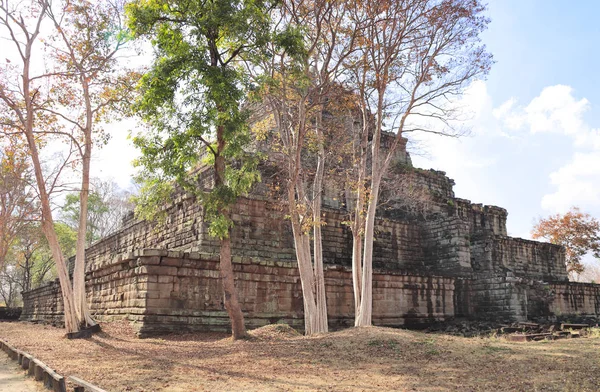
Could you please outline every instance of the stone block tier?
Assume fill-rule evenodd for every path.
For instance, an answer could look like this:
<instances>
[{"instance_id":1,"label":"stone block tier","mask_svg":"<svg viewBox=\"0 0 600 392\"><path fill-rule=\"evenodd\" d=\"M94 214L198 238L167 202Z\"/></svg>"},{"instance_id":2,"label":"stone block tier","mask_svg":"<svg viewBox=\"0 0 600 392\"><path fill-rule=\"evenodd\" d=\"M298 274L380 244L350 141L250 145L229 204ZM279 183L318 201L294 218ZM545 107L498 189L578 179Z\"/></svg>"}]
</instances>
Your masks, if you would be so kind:
<instances>
[{"instance_id":1,"label":"stone block tier","mask_svg":"<svg viewBox=\"0 0 600 392\"><path fill-rule=\"evenodd\" d=\"M383 205L378 212L374 248L374 276L373 321L375 325L416 327L457 317L499 321L511 321L597 318L600 313L600 285L569 282L565 267L564 249L555 245L509 237L506 230L507 211L499 207L476 204L454 197L453 182L443 172L413 168L405 151L386 179ZM141 336L176 331L224 331L230 327L222 301L218 267L219 242L208 235L201 204L191 195L180 192L166 208L168 219L162 226L128 217L124 220L122 229L92 245L86 252L87 291L92 310L98 319L126 318L132 321ZM276 188L265 181L257 184L249 196L238 200L233 209L232 250L236 282L248 328L283 321L302 329L303 307L290 223L285 217L285 205L268 190ZM352 236L346 224L353 201L344 190L331 185L323 195L324 213L323 240L329 318L332 328L353 325L353 298L350 268L351 262ZM21 319L62 323L62 307L58 281L24 293L24 307ZM210 170L198 170L201 184L210 184ZM273 175L265 176L270 181L278 181ZM405 195L401 189L410 189L411 195ZM418 201L407 202L416 195Z\"/></svg>"}]
</instances>

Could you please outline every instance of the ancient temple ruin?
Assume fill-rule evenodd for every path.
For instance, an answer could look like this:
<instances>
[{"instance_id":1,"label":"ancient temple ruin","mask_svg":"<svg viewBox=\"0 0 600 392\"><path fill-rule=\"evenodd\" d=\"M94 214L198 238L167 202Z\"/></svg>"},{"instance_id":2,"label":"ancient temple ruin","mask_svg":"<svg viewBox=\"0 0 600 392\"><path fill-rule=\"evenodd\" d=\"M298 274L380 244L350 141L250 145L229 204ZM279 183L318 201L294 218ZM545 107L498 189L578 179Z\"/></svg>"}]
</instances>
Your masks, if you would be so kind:
<instances>
[{"instance_id":1,"label":"ancient temple ruin","mask_svg":"<svg viewBox=\"0 0 600 392\"><path fill-rule=\"evenodd\" d=\"M421 203L417 214L394 202L393 192L379 214L374 251L374 284L373 323L382 326L420 326L456 318L503 321L546 320L572 320L597 317L600 313L600 285L568 282L563 249L556 245L509 237L506 230L507 210L493 206L483 206L454 196L453 183L443 172L413 168L404 145L393 166L386 188L393 190L398 177L410 181L411 189L420 189ZM87 251L87 289L92 311L98 319L125 318L132 321L141 336L174 331L216 331L229 329L229 322L222 300L218 267L218 241L208 235L201 205L190 194L180 193L168 208L167 224L161 226L127 217L120 231L92 245ZM284 322L301 328L303 323L301 287L296 266L291 227L280 201L269 193L269 176L263 176L250 195L239 199L233 210L234 227L232 241L236 284L248 327L258 327L269 323ZM348 219L348 204L343 189L328 187L323 198L326 225L323 229L328 311L331 327L353 325L353 297L350 267L351 263L352 236L344 221ZM62 308L59 285L57 281L25 293L22 319L62 323Z\"/></svg>"}]
</instances>

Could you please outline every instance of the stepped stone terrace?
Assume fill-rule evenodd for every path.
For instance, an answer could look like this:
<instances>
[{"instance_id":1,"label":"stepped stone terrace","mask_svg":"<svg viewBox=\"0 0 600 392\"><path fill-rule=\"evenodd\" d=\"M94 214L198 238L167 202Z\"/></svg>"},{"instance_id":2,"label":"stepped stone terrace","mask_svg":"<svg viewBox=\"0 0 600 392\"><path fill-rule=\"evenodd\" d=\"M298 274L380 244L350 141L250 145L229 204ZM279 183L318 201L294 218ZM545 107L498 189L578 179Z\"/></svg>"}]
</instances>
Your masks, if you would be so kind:
<instances>
[{"instance_id":1,"label":"stepped stone terrace","mask_svg":"<svg viewBox=\"0 0 600 392\"><path fill-rule=\"evenodd\" d=\"M404 144L385 183L388 201L378 212L374 250L374 276L373 321L375 325L418 327L457 318L503 322L597 318L600 313L600 285L570 282L566 271L564 249L556 245L509 237L506 230L507 211L500 207L486 206L455 197L453 183L443 172L413 168ZM163 226L130 217L124 219L122 229L92 245L86 253L87 292L92 311L99 320L125 318L131 321L141 336L178 331L224 331L230 327L223 303L218 270L218 241L208 235L202 207L192 195L180 192L167 208L168 218ZM255 185L251 195L239 199L233 208L234 227L232 237L233 258L237 290L249 328L282 321L302 329L303 309L300 281L296 266L291 229L280 200L271 195L268 180ZM323 228L325 271L329 320L333 329L354 324L351 266L352 233L344 224L352 201L340 187L327 180L323 201L326 224ZM59 285L57 281L24 293L22 320L62 323L63 314ZM420 190L418 214L392 191L404 186ZM200 174L204 181L210 182L210 169ZM272 168L266 163L262 170L267 173Z\"/></svg>"}]
</instances>

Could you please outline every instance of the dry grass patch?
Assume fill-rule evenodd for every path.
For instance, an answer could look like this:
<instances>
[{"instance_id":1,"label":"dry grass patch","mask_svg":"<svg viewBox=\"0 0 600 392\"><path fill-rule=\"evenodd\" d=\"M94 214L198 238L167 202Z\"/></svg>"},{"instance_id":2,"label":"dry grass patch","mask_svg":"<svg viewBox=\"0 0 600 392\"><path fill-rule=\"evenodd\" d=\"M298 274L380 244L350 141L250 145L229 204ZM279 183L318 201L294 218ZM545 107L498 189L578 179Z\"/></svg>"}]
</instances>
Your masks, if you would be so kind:
<instances>
[{"instance_id":1,"label":"dry grass patch","mask_svg":"<svg viewBox=\"0 0 600 392\"><path fill-rule=\"evenodd\" d=\"M376 327L345 330L311 337L303 337L287 326L275 325L252 331L252 339L234 342L224 334L197 334L169 335L151 339L137 340L126 322L103 323L104 332L90 339L70 341L63 338L64 331L53 327L20 323L0 323L0 336L15 346L33 354L65 375L77 375L110 391L388 391L600 391L600 337L562 340L551 342L514 343L494 338L469 338Z\"/></svg>"}]
</instances>

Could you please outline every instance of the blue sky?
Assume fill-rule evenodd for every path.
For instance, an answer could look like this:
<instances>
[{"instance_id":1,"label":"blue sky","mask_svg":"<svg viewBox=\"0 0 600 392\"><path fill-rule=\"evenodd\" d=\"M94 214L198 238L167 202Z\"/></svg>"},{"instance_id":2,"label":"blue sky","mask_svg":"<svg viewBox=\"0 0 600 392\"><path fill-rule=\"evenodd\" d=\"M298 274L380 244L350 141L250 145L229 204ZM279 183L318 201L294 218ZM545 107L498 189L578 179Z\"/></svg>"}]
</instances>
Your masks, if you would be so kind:
<instances>
[{"instance_id":1,"label":"blue sky","mask_svg":"<svg viewBox=\"0 0 600 392\"><path fill-rule=\"evenodd\" d=\"M472 112L471 135L458 140L421 135L425 156L413 155L415 166L446 171L448 176L456 180L455 195L480 203L497 205L509 209L508 230L510 235L527 238L535 218L565 211L572 205L576 205L600 218L600 96L600 78L598 74L600 26L595 19L600 12L600 2L592 1L491 0L488 13L492 21L482 38L496 61L487 80L473 84L463 100ZM112 143L99 152L93 166L97 176L112 177L123 187L128 186L132 171L129 163L136 154L125 140L123 129L135 128L135 121L115 126Z\"/></svg>"},{"instance_id":2,"label":"blue sky","mask_svg":"<svg viewBox=\"0 0 600 392\"><path fill-rule=\"evenodd\" d=\"M496 60L486 81L475 83L464 98L474 114L470 123L471 135L460 140L441 140L430 137L421 137L425 142L426 157L414 156L415 166L445 170L450 178L456 179L455 195L480 203L498 205L509 210L508 227L509 235L528 238L534 218L566 210L572 205L576 205L600 218L600 119L600 79L597 74L599 56L597 48L600 39L600 26L595 20L600 10L600 2L578 1L496 0L490 2L488 14L492 20L482 39Z\"/></svg>"}]
</instances>

